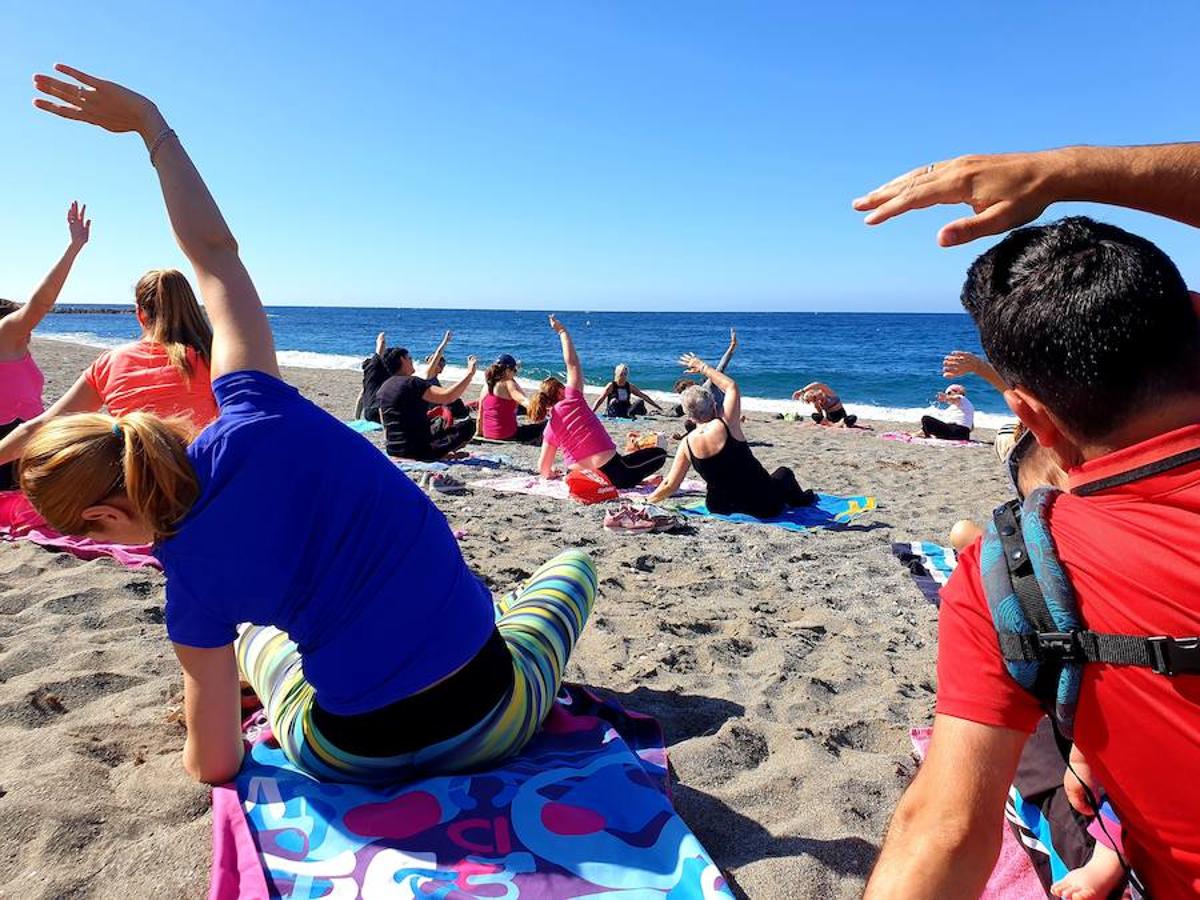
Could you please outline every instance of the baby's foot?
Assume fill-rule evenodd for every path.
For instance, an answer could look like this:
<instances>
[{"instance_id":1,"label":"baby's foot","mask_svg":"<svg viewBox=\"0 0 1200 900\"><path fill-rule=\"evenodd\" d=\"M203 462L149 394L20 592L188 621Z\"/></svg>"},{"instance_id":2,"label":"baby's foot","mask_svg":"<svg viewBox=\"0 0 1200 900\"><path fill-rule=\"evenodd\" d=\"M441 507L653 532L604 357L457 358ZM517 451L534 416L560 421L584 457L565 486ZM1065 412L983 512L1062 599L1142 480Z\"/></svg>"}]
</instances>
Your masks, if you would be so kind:
<instances>
[{"instance_id":1,"label":"baby's foot","mask_svg":"<svg viewBox=\"0 0 1200 900\"><path fill-rule=\"evenodd\" d=\"M1071 871L1062 879L1051 886L1051 894L1064 900L1103 900L1117 887L1124 874L1119 858L1115 852L1102 844L1098 843L1089 862L1082 867Z\"/></svg>"}]
</instances>

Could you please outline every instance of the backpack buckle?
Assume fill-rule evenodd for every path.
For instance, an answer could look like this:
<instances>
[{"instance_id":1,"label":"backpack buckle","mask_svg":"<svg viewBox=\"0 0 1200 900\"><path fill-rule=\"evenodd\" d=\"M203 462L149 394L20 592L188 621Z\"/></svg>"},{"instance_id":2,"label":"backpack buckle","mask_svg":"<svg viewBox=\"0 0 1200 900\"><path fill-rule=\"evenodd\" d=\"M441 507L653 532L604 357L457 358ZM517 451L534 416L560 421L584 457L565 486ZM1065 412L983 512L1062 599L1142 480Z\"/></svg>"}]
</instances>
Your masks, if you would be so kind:
<instances>
[{"instance_id":1,"label":"backpack buckle","mask_svg":"<svg viewBox=\"0 0 1200 900\"><path fill-rule=\"evenodd\" d=\"M1176 638L1165 636L1154 636L1145 639L1150 652L1151 668L1158 674L1173 676L1179 674L1200 674L1200 637L1184 638Z\"/></svg>"},{"instance_id":2,"label":"backpack buckle","mask_svg":"<svg viewBox=\"0 0 1200 900\"><path fill-rule=\"evenodd\" d=\"M1076 632L1038 632L1037 637L1037 643L1041 658L1066 663L1080 662L1084 659L1081 653Z\"/></svg>"}]
</instances>

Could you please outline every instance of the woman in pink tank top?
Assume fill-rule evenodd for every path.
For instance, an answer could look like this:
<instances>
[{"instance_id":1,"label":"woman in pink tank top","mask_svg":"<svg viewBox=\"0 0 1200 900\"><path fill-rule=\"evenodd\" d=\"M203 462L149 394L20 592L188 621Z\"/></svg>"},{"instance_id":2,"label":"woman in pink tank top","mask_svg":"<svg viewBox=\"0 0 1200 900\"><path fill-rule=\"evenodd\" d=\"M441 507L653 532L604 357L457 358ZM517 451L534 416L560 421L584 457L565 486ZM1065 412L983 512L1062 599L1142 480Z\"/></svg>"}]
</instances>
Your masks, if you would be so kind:
<instances>
[{"instance_id":1,"label":"woman in pink tank top","mask_svg":"<svg viewBox=\"0 0 1200 900\"><path fill-rule=\"evenodd\" d=\"M541 440L546 426L546 422L518 423L518 407L530 405L516 378L518 363L510 354L503 354L485 371L485 384L479 397L480 436L488 439L524 443L535 443Z\"/></svg>"},{"instance_id":2,"label":"woman in pink tank top","mask_svg":"<svg viewBox=\"0 0 1200 900\"><path fill-rule=\"evenodd\" d=\"M543 478L553 478L556 474L553 463L560 449L568 468L586 469L603 474L618 489L632 488L661 469L667 458L666 449L650 448L623 455L616 452L615 445L602 424L587 402L583 392L584 380L581 365L572 340L567 330L553 315L549 317L550 326L559 335L567 374L567 385L554 378L545 379L529 405L530 418L536 421L547 419L539 462L539 471Z\"/></svg>"},{"instance_id":3,"label":"woman in pink tank top","mask_svg":"<svg viewBox=\"0 0 1200 900\"><path fill-rule=\"evenodd\" d=\"M135 286L135 312L143 333L140 340L103 353L54 404L38 415L17 425L0 443L0 465L18 459L29 439L43 423L58 416L107 409L110 414L120 417L134 411L146 411L165 418L181 418L189 421L196 434L216 418L217 410L210 383L209 361L212 331L185 276L176 270L148 271Z\"/></svg>"},{"instance_id":4,"label":"woman in pink tank top","mask_svg":"<svg viewBox=\"0 0 1200 900\"><path fill-rule=\"evenodd\" d=\"M90 221L85 218L86 209L74 201L66 214L70 238L68 248L27 303L22 306L7 300L0 300L0 439L8 436L24 422L40 415L43 410L42 392L45 380L30 351L32 332L54 306L77 256L87 242L90 234ZM11 490L15 487L12 462L0 463L0 491Z\"/></svg>"}]
</instances>

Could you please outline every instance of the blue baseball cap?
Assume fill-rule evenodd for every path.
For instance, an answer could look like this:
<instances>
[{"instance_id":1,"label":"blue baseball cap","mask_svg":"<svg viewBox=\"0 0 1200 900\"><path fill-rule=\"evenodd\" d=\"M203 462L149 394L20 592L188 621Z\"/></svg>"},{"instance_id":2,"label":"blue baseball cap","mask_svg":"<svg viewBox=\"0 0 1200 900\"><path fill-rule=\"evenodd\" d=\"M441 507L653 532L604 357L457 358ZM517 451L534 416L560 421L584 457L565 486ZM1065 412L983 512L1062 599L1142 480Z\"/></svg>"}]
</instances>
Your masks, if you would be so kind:
<instances>
[{"instance_id":1,"label":"blue baseball cap","mask_svg":"<svg viewBox=\"0 0 1200 900\"><path fill-rule=\"evenodd\" d=\"M510 368L514 369L518 368L518 361L510 354L505 353L498 356L494 363L505 368Z\"/></svg>"}]
</instances>

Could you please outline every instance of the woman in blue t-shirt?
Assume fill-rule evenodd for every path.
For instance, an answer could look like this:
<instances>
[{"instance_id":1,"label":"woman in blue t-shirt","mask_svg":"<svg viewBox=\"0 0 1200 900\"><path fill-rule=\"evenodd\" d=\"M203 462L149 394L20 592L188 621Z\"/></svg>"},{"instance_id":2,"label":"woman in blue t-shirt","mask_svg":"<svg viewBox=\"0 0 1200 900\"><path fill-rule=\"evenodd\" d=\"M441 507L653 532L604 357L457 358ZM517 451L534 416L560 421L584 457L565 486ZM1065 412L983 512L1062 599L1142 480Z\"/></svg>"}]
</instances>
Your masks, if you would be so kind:
<instances>
[{"instance_id":1,"label":"woman in blue t-shirt","mask_svg":"<svg viewBox=\"0 0 1200 900\"><path fill-rule=\"evenodd\" d=\"M29 443L21 462L21 486L51 525L65 533L134 544L154 541L167 579L166 625L184 673L186 718L185 769L199 780L216 783L231 779L241 764L239 670L264 702L276 737L292 761L320 778L366 782L391 781L421 772L457 770L507 756L525 746L549 711L569 655L595 600L595 573L586 555L569 550L541 568L524 588L496 603L467 567L442 514L382 453L280 380L269 323L225 221L186 152L153 103L136 93L65 66L56 68L81 84L37 75L38 108L118 132L137 131L146 143L177 241L193 265L212 325L211 374L220 415L189 447L174 426L149 414L69 416L47 423Z\"/></svg>"}]
</instances>

